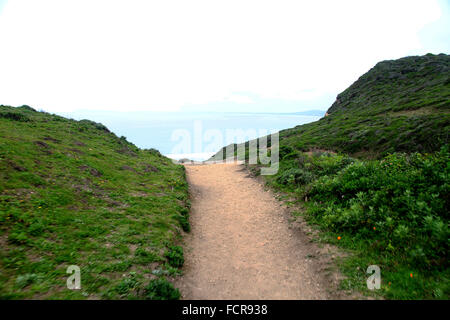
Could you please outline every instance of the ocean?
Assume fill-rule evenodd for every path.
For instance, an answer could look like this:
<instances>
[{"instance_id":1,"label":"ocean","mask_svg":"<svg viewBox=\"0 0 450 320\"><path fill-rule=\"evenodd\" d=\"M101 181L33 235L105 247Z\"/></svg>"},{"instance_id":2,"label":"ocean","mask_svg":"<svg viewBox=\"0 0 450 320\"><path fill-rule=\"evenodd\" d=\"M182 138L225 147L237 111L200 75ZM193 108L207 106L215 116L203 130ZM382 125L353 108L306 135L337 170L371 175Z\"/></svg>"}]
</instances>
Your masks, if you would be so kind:
<instances>
[{"instance_id":1,"label":"ocean","mask_svg":"<svg viewBox=\"0 0 450 320\"><path fill-rule=\"evenodd\" d=\"M188 113L166 112L118 112L96 111L77 111L69 113L57 113L63 116L77 120L86 119L102 123L118 136L124 136L138 147L147 149L151 148L158 149L161 153L174 159L187 158L200 161L207 159L222 148L232 142L239 143L261 136L299 125L315 121L322 117L317 115L305 115L281 113L234 113L198 112Z\"/></svg>"}]
</instances>

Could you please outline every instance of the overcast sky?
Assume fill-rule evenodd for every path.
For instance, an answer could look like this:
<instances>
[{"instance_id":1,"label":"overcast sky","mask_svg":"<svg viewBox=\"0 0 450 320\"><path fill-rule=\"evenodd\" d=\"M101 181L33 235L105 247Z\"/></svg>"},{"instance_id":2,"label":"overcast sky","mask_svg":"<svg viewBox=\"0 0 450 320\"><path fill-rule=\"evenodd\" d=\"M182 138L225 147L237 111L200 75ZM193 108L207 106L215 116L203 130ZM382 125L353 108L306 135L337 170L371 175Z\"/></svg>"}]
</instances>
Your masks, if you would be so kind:
<instances>
[{"instance_id":1,"label":"overcast sky","mask_svg":"<svg viewBox=\"0 0 450 320\"><path fill-rule=\"evenodd\" d=\"M430 0L322 1L248 1L244 0L234 1L185 1L128 1L0 0L0 104L15 106L25 104L51 112L68 112L81 109L121 111L143 110L162 111L192 110L290 112L328 108L338 94L379 61L417 54L450 52L450 20L449 1Z\"/></svg>"}]
</instances>

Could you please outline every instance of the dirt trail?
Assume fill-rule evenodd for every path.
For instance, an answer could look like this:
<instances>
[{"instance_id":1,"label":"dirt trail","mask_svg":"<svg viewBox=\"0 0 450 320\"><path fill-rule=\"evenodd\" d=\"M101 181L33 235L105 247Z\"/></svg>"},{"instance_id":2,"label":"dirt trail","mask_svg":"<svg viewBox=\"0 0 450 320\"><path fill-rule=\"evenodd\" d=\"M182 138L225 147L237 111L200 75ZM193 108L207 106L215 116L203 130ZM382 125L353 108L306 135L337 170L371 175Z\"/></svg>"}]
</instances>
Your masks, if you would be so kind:
<instances>
[{"instance_id":1,"label":"dirt trail","mask_svg":"<svg viewBox=\"0 0 450 320\"><path fill-rule=\"evenodd\" d=\"M288 220L289 215L280 202L255 179L250 177L242 166L234 164L218 164L214 165L185 166L192 196L192 209L190 218L192 229L185 239L185 258L184 275L175 283L180 289L184 299L322 299L337 298L327 290L330 282L318 271L322 267L310 257L317 253L317 247L310 243L304 233L292 227Z\"/></svg>"}]
</instances>

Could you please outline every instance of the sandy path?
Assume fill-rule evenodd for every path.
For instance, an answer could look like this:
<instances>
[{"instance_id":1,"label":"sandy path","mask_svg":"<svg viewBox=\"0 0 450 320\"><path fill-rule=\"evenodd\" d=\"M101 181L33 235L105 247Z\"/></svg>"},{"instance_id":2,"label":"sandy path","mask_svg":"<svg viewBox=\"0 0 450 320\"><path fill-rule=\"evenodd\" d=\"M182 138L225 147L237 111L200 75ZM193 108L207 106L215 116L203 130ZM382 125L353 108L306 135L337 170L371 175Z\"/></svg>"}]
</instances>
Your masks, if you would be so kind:
<instances>
[{"instance_id":1,"label":"sandy path","mask_svg":"<svg viewBox=\"0 0 450 320\"><path fill-rule=\"evenodd\" d=\"M241 165L230 164L186 166L192 199L191 223L192 229L185 239L185 259L184 274L176 284L180 289L184 299L326 299L330 297L326 289L327 282L314 267L314 262L306 256L314 249L302 233L290 226L285 208L256 180L250 177Z\"/></svg>"}]
</instances>

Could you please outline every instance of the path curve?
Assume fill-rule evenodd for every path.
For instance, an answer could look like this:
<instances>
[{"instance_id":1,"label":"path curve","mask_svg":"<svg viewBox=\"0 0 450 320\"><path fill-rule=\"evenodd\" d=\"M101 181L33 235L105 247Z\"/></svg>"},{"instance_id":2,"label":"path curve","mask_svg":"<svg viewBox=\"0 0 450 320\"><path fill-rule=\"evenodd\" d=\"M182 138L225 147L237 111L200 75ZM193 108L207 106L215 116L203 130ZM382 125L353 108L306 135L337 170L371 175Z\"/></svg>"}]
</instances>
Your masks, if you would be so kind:
<instances>
[{"instance_id":1,"label":"path curve","mask_svg":"<svg viewBox=\"0 0 450 320\"><path fill-rule=\"evenodd\" d=\"M314 249L303 234L291 226L288 220L289 215L281 203L255 179L250 177L244 167L236 164L217 164L211 165L185 166L192 199L192 206L190 219L192 230L185 238L185 256L184 275L177 280L176 285L180 290L184 299L323 299L332 298L327 288L327 281L316 268L313 261L309 257Z\"/></svg>"}]
</instances>

